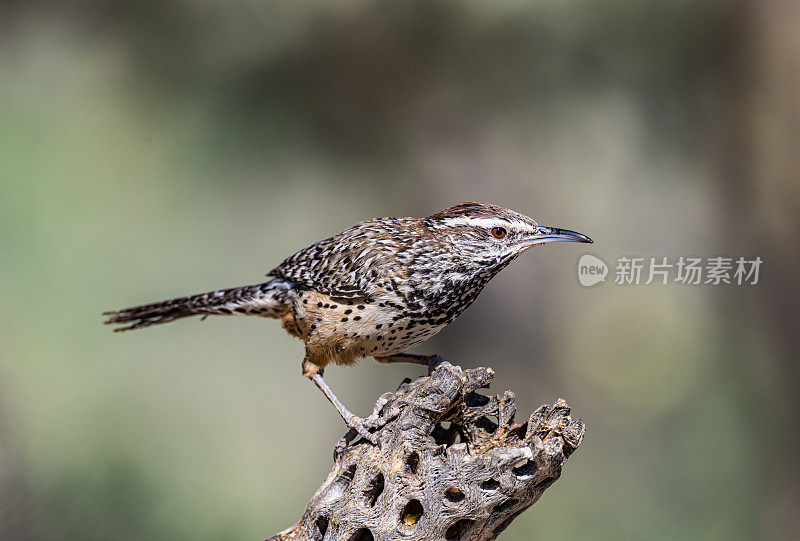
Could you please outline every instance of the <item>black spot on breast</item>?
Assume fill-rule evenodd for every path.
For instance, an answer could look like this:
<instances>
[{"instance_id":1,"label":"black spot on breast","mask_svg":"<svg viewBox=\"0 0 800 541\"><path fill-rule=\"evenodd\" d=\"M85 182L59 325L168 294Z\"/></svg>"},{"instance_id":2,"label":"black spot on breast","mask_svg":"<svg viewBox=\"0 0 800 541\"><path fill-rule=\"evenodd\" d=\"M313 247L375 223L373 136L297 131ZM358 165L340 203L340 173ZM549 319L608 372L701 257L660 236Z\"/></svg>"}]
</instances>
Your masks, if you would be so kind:
<instances>
[{"instance_id":1,"label":"black spot on breast","mask_svg":"<svg viewBox=\"0 0 800 541\"><path fill-rule=\"evenodd\" d=\"M323 303L322 302L318 302L317 305L317 307L321 307L319 308L323 307Z\"/></svg>"},{"instance_id":2,"label":"black spot on breast","mask_svg":"<svg viewBox=\"0 0 800 541\"><path fill-rule=\"evenodd\" d=\"M352 313L352 309L347 309L344 311L344 315L345 313L346 315Z\"/></svg>"},{"instance_id":3,"label":"black spot on breast","mask_svg":"<svg viewBox=\"0 0 800 541\"><path fill-rule=\"evenodd\" d=\"M337 307L337 305L335 304L333 304L329 307L332 309L336 309Z\"/></svg>"},{"instance_id":4,"label":"black spot on breast","mask_svg":"<svg viewBox=\"0 0 800 541\"><path fill-rule=\"evenodd\" d=\"M341 322L347 322L348 320L348 318L347 317L343 317L341 320Z\"/></svg>"},{"instance_id":5,"label":"black spot on breast","mask_svg":"<svg viewBox=\"0 0 800 541\"><path fill-rule=\"evenodd\" d=\"M376 324L375 328L378 329L382 328L383 324Z\"/></svg>"},{"instance_id":6,"label":"black spot on breast","mask_svg":"<svg viewBox=\"0 0 800 541\"><path fill-rule=\"evenodd\" d=\"M354 319L352 320L357 321L361 319L361 316L356 316L352 318Z\"/></svg>"},{"instance_id":7,"label":"black spot on breast","mask_svg":"<svg viewBox=\"0 0 800 541\"><path fill-rule=\"evenodd\" d=\"M358 304L357 309L362 310L366 309L364 305L359 305Z\"/></svg>"}]
</instances>

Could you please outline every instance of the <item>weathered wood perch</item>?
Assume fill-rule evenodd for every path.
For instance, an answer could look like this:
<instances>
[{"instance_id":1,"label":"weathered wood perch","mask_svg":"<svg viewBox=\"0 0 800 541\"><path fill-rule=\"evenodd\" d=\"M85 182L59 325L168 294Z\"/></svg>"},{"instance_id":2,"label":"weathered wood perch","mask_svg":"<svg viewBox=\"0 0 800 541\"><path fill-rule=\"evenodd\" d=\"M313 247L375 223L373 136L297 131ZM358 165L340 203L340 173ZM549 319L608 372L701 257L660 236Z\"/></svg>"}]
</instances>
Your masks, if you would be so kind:
<instances>
[{"instance_id":1,"label":"weathered wood perch","mask_svg":"<svg viewBox=\"0 0 800 541\"><path fill-rule=\"evenodd\" d=\"M380 445L374 446L350 432L336 446L333 469L316 493L298 523L267 541L312 540L316 541L417 540L493 540L520 514L537 501L542 494L560 475L563 463L582 442L586 426L580 420L572 421L567 403L560 399L552 406L542 405L523 424L514 424L515 396L511 391L490 397L475 393L476 389L487 387L493 376L491 368L462 369L436 357L430 368L430 375L413 381L405 380L395 393L388 393L379 398L371 417Z\"/></svg>"}]
</instances>

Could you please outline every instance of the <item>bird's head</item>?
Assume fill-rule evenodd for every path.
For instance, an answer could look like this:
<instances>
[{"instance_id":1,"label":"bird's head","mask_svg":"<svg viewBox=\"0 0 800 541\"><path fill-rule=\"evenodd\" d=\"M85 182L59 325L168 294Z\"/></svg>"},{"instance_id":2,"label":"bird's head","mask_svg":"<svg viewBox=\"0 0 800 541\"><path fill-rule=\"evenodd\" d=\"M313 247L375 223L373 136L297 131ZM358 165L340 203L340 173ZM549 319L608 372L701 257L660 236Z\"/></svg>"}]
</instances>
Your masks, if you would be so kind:
<instances>
[{"instance_id":1,"label":"bird's head","mask_svg":"<svg viewBox=\"0 0 800 541\"><path fill-rule=\"evenodd\" d=\"M590 238L580 233L565 229L539 225L530 217L496 205L482 203L468 202L450 207L423 219L425 225L434 237L438 237L453 255L458 255L460 259L485 268L501 268L520 254L533 246L558 241L592 243Z\"/></svg>"}]
</instances>

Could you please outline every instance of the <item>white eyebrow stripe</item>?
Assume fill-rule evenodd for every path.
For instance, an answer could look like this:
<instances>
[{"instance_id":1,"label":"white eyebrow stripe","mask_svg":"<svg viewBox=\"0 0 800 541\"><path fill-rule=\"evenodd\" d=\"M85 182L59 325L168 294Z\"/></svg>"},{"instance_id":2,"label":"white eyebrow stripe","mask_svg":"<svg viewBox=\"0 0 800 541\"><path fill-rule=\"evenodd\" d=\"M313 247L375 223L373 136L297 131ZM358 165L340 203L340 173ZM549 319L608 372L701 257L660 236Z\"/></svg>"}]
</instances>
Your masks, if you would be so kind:
<instances>
[{"instance_id":1,"label":"white eyebrow stripe","mask_svg":"<svg viewBox=\"0 0 800 541\"><path fill-rule=\"evenodd\" d=\"M535 231L535 227L524 222L518 221L511 221L494 218L464 217L457 217L455 218L447 218L443 221L443 225L448 226L474 226L490 228L497 227L512 227L528 231Z\"/></svg>"}]
</instances>

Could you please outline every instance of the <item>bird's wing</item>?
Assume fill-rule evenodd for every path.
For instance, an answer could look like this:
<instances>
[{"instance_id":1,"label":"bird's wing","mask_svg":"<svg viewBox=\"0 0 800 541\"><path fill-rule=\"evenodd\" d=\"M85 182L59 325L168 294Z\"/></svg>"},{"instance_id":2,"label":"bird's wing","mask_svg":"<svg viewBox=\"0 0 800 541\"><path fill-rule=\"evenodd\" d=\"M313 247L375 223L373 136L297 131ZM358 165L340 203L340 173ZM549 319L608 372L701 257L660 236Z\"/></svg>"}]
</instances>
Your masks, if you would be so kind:
<instances>
[{"instance_id":1,"label":"bird's wing","mask_svg":"<svg viewBox=\"0 0 800 541\"><path fill-rule=\"evenodd\" d=\"M371 298L376 293L384 278L395 274L398 263L396 256L402 245L396 235L397 231L396 227L402 219L394 219L397 223L389 222L385 219L362 222L334 236L316 243L298 252L285 260L277 267L269 272L267 276L279 276L311 289L338 298Z\"/></svg>"}]
</instances>

